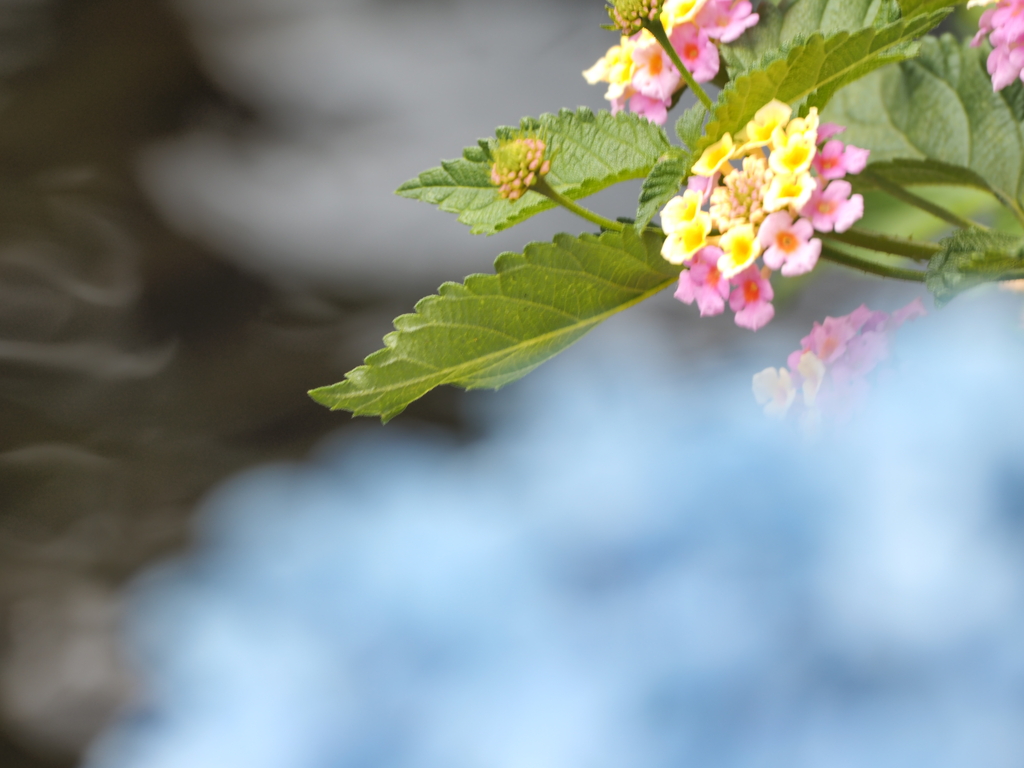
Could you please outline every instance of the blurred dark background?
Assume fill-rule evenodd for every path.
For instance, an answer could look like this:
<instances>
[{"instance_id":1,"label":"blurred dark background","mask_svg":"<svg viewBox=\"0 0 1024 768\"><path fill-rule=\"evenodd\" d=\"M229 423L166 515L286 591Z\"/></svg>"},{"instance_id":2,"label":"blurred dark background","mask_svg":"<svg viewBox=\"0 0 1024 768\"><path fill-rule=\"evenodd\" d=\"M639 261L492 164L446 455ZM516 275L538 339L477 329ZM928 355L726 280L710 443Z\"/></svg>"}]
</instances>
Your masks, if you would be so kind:
<instances>
[{"instance_id":1,"label":"blurred dark background","mask_svg":"<svg viewBox=\"0 0 1024 768\"><path fill-rule=\"evenodd\" d=\"M256 110L215 83L205 72L180 10L155 0L4 1L0 6L0 423L0 712L0 764L10 768L73 765L80 750L124 701L130 687L116 652L117 590L140 566L186 544L189 511L210 485L243 467L269 460L302 456L319 437L350 422L313 405L303 392L339 378L378 342L391 318L417 299L418 286L329 291L282 286L233 264L201 243L172 231L139 186L139 155L147 145L202 125L244 134L260 123ZM456 424L451 393L440 393L415 409L412 418Z\"/></svg>"}]
</instances>

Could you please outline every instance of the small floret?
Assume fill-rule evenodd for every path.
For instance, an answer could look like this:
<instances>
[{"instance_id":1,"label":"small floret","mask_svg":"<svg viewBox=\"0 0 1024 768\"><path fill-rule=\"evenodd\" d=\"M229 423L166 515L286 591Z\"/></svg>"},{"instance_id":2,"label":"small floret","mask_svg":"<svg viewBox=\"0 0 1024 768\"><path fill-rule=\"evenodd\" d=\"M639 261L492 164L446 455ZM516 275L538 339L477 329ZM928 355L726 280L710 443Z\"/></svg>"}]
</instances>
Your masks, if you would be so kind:
<instances>
[{"instance_id":1,"label":"small floret","mask_svg":"<svg viewBox=\"0 0 1024 768\"><path fill-rule=\"evenodd\" d=\"M692 166L692 173L699 176L709 177L720 171L733 155L735 147L731 134L726 132L720 140L706 148L697 162Z\"/></svg>"},{"instance_id":2,"label":"small floret","mask_svg":"<svg viewBox=\"0 0 1024 768\"><path fill-rule=\"evenodd\" d=\"M517 200L550 171L550 161L545 158L546 143L538 137L524 137L503 143L494 153L494 160L491 171L491 181L498 189L499 196L512 201Z\"/></svg>"},{"instance_id":3,"label":"small floret","mask_svg":"<svg viewBox=\"0 0 1024 768\"><path fill-rule=\"evenodd\" d=\"M774 318L774 308L771 302L775 296L770 283L757 267L752 265L732 280L734 287L730 297L730 307L735 313L735 321L738 326L756 331L768 324Z\"/></svg>"},{"instance_id":4,"label":"small floret","mask_svg":"<svg viewBox=\"0 0 1024 768\"><path fill-rule=\"evenodd\" d=\"M720 248L708 245L696 254L688 269L681 272L677 289L674 296L677 300L690 305L696 300L701 317L718 315L724 311L726 298L728 299L731 287L730 281L723 276L717 265L722 253Z\"/></svg>"},{"instance_id":5,"label":"small floret","mask_svg":"<svg viewBox=\"0 0 1024 768\"><path fill-rule=\"evenodd\" d=\"M744 224L732 228L721 237L719 244L724 253L718 263L720 270L727 278L731 278L751 266L760 254L761 248L753 226L749 224Z\"/></svg>"}]
</instances>

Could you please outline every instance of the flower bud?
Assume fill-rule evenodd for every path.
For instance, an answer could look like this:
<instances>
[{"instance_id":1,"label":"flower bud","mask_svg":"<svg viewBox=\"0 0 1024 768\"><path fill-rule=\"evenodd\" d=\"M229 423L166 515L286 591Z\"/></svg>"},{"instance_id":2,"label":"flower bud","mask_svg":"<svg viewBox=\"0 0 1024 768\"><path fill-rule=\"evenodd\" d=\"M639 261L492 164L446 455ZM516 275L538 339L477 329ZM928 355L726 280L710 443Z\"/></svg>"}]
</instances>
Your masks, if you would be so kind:
<instances>
[{"instance_id":1,"label":"flower bud","mask_svg":"<svg viewBox=\"0 0 1024 768\"><path fill-rule=\"evenodd\" d=\"M657 20L661 10L664 0L616 0L608 9L609 16L615 27L619 29L624 35L629 36L635 34L641 30L645 22Z\"/></svg>"},{"instance_id":2,"label":"flower bud","mask_svg":"<svg viewBox=\"0 0 1024 768\"><path fill-rule=\"evenodd\" d=\"M545 159L546 143L538 137L523 137L504 143L493 153L494 161L491 171L491 181L499 190L500 197L513 201L517 200L542 177L550 171L550 160Z\"/></svg>"}]
</instances>

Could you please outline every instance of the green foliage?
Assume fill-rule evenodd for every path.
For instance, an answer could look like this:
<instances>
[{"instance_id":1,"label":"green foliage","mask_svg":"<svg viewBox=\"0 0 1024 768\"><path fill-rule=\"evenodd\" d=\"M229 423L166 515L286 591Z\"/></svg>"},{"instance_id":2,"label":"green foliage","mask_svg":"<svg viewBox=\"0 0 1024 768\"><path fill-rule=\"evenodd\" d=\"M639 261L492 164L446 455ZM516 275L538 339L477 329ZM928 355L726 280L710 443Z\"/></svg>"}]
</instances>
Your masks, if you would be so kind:
<instances>
[{"instance_id":1,"label":"green foliage","mask_svg":"<svg viewBox=\"0 0 1024 768\"><path fill-rule=\"evenodd\" d=\"M898 4L904 18L906 18L956 4L953 0L898 0Z\"/></svg>"},{"instance_id":2,"label":"green foliage","mask_svg":"<svg viewBox=\"0 0 1024 768\"><path fill-rule=\"evenodd\" d=\"M673 149L659 160L644 182L640 194L635 226L638 231L643 230L672 197L678 194L693 162L691 155L680 149Z\"/></svg>"},{"instance_id":3,"label":"green foliage","mask_svg":"<svg viewBox=\"0 0 1024 768\"><path fill-rule=\"evenodd\" d=\"M690 153L683 149L673 148L660 159L645 180L641 191L635 225L638 231L643 230L650 222L654 216L679 190L693 161ZM702 104L697 103L685 112L677 122L676 131L686 147L694 147L700 140L708 112Z\"/></svg>"},{"instance_id":4,"label":"green foliage","mask_svg":"<svg viewBox=\"0 0 1024 768\"><path fill-rule=\"evenodd\" d=\"M929 264L926 284L935 296L938 304L945 304L960 292L984 283L1012 279L1024 279L1024 240L1009 234L978 229L959 231L939 243L943 249L932 258Z\"/></svg>"},{"instance_id":5,"label":"green foliage","mask_svg":"<svg viewBox=\"0 0 1024 768\"><path fill-rule=\"evenodd\" d=\"M763 2L758 6L759 22L736 41L722 48L721 53L730 72L737 74L756 67L761 60L797 38L806 37L816 32L828 36L838 32L854 32L870 26L882 26L899 19L899 11L893 0L797 0L793 2L772 3ZM903 14L908 18L918 13Z\"/></svg>"},{"instance_id":6,"label":"green foliage","mask_svg":"<svg viewBox=\"0 0 1024 768\"><path fill-rule=\"evenodd\" d=\"M922 40L920 58L875 73L842 91L828 108L825 118L847 125L844 140L872 150L870 169L901 185L924 184L953 184L989 190L1019 216L1024 202L1024 94L1019 85L995 94L985 69L984 53L945 34L941 39L929 38Z\"/></svg>"},{"instance_id":7,"label":"green foliage","mask_svg":"<svg viewBox=\"0 0 1024 768\"><path fill-rule=\"evenodd\" d=\"M367 358L364 365L348 373L344 381L309 393L316 401L331 408L350 410L356 415L380 416L386 422L428 391L440 385L453 384L467 389L496 388L517 380L576 341L600 322L664 289L678 278L679 268L666 263L659 253L663 239L650 231L641 236L628 227L622 234L558 236L550 243L528 245L523 254L505 253L496 260L496 275L471 275L464 284L450 283L441 286L439 294L419 301L415 313L396 318L395 331L384 338L385 347Z\"/></svg>"},{"instance_id":8,"label":"green foliage","mask_svg":"<svg viewBox=\"0 0 1024 768\"><path fill-rule=\"evenodd\" d=\"M553 189L572 199L580 199L619 182L646 176L671 145L661 128L634 114L622 113L614 117L603 111L596 114L583 107L575 112L563 110L557 114L544 114L538 119L524 118L519 129L504 127L497 130L497 138L481 140L478 146L466 148L461 159L442 162L442 166L427 171L402 185L396 193L436 205L443 211L458 214L459 221L470 226L473 234L494 234L554 206L554 202L532 190L513 203L502 199L490 179L493 152L501 139L513 139L521 132L535 132L547 142L552 169L545 179Z\"/></svg>"},{"instance_id":9,"label":"green foliage","mask_svg":"<svg viewBox=\"0 0 1024 768\"><path fill-rule=\"evenodd\" d=\"M902 20L876 28L865 28L853 33L839 32L826 37L816 33L783 46L777 53L766 56L757 68L741 74L721 93L713 111L704 136L694 149L694 159L709 145L719 140L727 132L734 134L745 126L761 106L775 98L794 105L806 99L807 105L823 107L838 89L891 62L902 60L916 53L916 45L911 41L939 23L947 14L946 9L910 19Z\"/></svg>"}]
</instances>

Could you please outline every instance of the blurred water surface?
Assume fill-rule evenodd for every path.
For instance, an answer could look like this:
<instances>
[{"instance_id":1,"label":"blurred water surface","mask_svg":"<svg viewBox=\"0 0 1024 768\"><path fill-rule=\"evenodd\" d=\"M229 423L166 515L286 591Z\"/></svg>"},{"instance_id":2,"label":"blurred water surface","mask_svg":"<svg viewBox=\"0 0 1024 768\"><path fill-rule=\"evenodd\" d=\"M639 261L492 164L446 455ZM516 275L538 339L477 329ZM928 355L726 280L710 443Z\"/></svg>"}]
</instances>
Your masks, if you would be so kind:
<instances>
[{"instance_id":1,"label":"blurred water surface","mask_svg":"<svg viewBox=\"0 0 1024 768\"><path fill-rule=\"evenodd\" d=\"M89 768L392 766L406 768L666 766L1008 768L1024 761L1024 528L1022 522L1024 423L1017 391L1024 369L1013 304L988 294L902 330L896 364L852 422L808 440L793 426L765 421L750 396L750 366L788 342L780 332L693 366L669 326L641 320L606 327L523 383L474 400L486 432L468 443L400 426L329 440L309 463L256 470L221 487L203 506L197 550L148 573L137 583L127 625L144 690L137 711L93 747Z\"/></svg>"}]
</instances>

